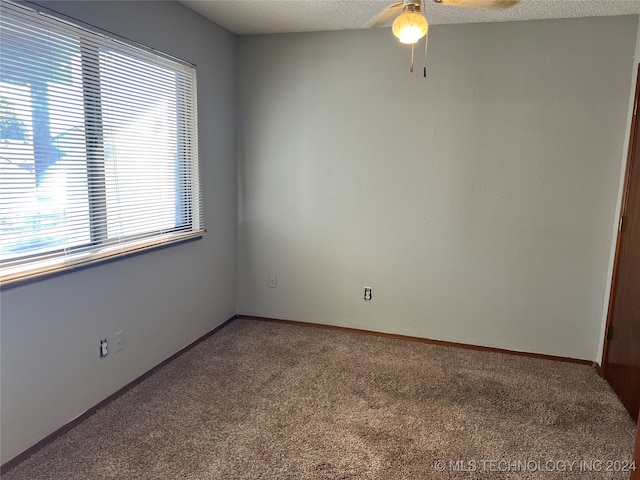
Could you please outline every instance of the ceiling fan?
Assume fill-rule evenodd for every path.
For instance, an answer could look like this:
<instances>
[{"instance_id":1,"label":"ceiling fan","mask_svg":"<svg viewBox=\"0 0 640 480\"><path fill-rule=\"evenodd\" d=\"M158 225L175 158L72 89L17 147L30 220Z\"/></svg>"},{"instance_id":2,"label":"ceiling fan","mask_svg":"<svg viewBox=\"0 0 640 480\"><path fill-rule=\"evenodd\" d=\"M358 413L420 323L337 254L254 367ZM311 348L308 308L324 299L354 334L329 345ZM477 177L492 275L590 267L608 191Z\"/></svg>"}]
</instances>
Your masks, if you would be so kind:
<instances>
[{"instance_id":1,"label":"ceiling fan","mask_svg":"<svg viewBox=\"0 0 640 480\"><path fill-rule=\"evenodd\" d=\"M428 38L428 23L423 6L424 0L403 0L391 4L381 12L369 23L369 27L379 27L388 26L393 19L392 29L393 33L402 43L411 45L411 61L410 72L414 71L414 49L416 44L421 38L425 37L425 63L423 73L426 78L426 62ZM432 0L436 3L456 7L502 9L511 7L517 4L520 0Z\"/></svg>"}]
</instances>

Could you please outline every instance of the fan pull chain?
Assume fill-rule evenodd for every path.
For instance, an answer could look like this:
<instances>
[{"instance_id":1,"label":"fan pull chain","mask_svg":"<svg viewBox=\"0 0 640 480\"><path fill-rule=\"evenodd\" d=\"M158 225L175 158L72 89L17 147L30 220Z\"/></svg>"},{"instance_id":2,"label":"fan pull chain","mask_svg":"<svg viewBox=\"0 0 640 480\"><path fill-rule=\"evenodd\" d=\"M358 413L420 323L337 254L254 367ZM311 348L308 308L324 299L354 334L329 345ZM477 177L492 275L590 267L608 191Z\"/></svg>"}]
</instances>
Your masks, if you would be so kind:
<instances>
[{"instance_id":1,"label":"fan pull chain","mask_svg":"<svg viewBox=\"0 0 640 480\"><path fill-rule=\"evenodd\" d=\"M414 45L416 44L411 44L411 57L410 72L413 73L414 69Z\"/></svg>"},{"instance_id":2,"label":"fan pull chain","mask_svg":"<svg viewBox=\"0 0 640 480\"><path fill-rule=\"evenodd\" d=\"M425 79L427 75L426 72L427 54L428 40L428 35L425 35L425 47L424 62L424 66L423 75Z\"/></svg>"}]
</instances>

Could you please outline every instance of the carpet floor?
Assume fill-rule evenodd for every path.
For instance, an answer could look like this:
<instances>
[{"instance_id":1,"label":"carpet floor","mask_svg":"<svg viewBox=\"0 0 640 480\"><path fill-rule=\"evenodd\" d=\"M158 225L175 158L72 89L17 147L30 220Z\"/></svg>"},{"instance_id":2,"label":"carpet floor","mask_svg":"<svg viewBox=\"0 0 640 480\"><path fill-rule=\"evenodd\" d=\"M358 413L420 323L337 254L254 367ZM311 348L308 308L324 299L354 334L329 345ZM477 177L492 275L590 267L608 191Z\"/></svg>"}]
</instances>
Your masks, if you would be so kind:
<instances>
[{"instance_id":1,"label":"carpet floor","mask_svg":"<svg viewBox=\"0 0 640 480\"><path fill-rule=\"evenodd\" d=\"M497 353L482 352L342 331L239 319L205 340L1 477L5 480L200 479L532 479L627 479L636 427L612 391L592 367Z\"/></svg>"}]
</instances>

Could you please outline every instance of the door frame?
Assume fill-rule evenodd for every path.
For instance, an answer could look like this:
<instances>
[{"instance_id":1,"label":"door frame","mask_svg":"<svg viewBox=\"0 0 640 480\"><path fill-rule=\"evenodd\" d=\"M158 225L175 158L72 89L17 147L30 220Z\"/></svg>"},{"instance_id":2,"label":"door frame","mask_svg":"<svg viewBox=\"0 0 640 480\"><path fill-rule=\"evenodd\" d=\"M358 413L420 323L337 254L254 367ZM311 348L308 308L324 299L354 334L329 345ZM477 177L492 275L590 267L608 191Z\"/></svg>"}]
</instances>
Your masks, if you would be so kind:
<instances>
[{"instance_id":1,"label":"door frame","mask_svg":"<svg viewBox=\"0 0 640 480\"><path fill-rule=\"evenodd\" d=\"M613 315L614 305L618 284L617 280L620 260L621 240L621 234L620 223L626 208L629 191L631 164L635 153L635 149L640 147L640 145L636 145L635 140L638 127L639 129L637 112L640 96L640 64L638 64L637 70L636 83L632 113L627 156L623 184L623 190L619 215L611 283L604 337L603 347L602 362L598 369L600 375L605 379L608 359L609 347L608 333L612 323ZM633 459L635 462L636 470L631 472L630 480L640 480L640 418L639 418L635 441Z\"/></svg>"},{"instance_id":2,"label":"door frame","mask_svg":"<svg viewBox=\"0 0 640 480\"><path fill-rule=\"evenodd\" d=\"M623 215L628 201L631 167L636 148L640 148L640 145L636 145L635 140L638 127L639 129L637 112L640 95L640 64L638 64L633 107L632 112L628 148L623 185L623 190L619 215L613 266L609 299L604 335L602 361L598 370L600 375L605 379L609 350L609 344L608 333L612 323L616 295L618 284L618 273L620 261L621 245L621 231L620 227Z\"/></svg>"}]
</instances>

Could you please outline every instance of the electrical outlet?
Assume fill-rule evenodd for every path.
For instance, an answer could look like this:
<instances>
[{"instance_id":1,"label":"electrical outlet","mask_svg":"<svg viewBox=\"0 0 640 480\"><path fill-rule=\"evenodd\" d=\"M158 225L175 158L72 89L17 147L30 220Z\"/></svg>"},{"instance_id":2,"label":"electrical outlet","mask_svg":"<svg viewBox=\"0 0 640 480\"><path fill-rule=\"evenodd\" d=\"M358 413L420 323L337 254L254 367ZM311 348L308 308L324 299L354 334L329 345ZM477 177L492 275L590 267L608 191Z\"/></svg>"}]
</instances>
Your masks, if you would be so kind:
<instances>
[{"instance_id":1,"label":"electrical outlet","mask_svg":"<svg viewBox=\"0 0 640 480\"><path fill-rule=\"evenodd\" d=\"M100 358L103 358L107 356L108 354L108 346L107 339L103 339L102 341L101 339L99 343L100 347Z\"/></svg>"},{"instance_id":2,"label":"electrical outlet","mask_svg":"<svg viewBox=\"0 0 640 480\"><path fill-rule=\"evenodd\" d=\"M275 275L268 275L268 287L271 288L277 288L277 276Z\"/></svg>"},{"instance_id":3,"label":"electrical outlet","mask_svg":"<svg viewBox=\"0 0 640 480\"><path fill-rule=\"evenodd\" d=\"M366 301L370 301L372 298L372 288L370 287L365 287L364 290L364 300Z\"/></svg>"},{"instance_id":4,"label":"electrical outlet","mask_svg":"<svg viewBox=\"0 0 640 480\"><path fill-rule=\"evenodd\" d=\"M114 336L115 340L115 351L117 352L121 351L124 347L124 340L123 331L121 330L117 332L116 332Z\"/></svg>"}]
</instances>

